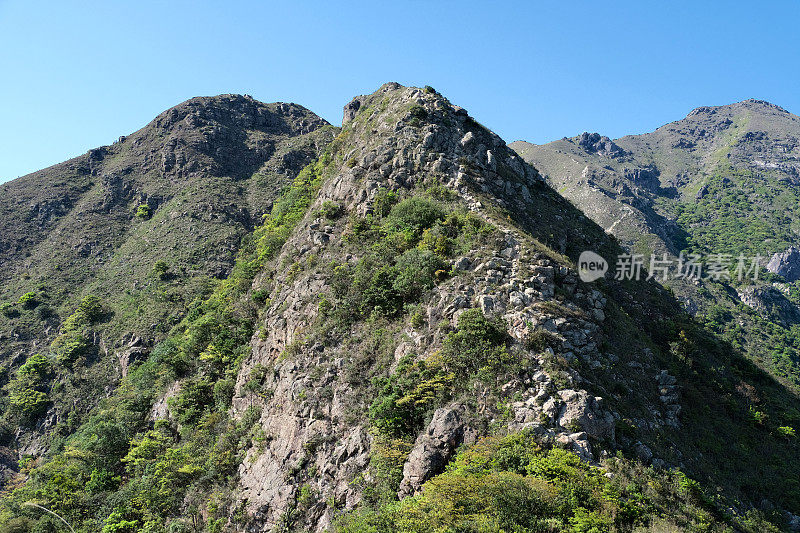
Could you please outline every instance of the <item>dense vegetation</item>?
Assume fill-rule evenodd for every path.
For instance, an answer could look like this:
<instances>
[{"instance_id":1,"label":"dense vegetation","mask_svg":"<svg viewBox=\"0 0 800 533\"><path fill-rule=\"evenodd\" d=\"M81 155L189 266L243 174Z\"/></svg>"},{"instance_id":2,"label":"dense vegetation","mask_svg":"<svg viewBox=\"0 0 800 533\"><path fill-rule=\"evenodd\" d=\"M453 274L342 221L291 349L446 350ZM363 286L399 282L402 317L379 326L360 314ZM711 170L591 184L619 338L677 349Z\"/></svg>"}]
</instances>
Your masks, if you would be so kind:
<instances>
[{"instance_id":1,"label":"dense vegetation","mask_svg":"<svg viewBox=\"0 0 800 533\"><path fill-rule=\"evenodd\" d=\"M724 515L705 496L698 484L678 471L658 471L621 458L608 459L601 468L584 463L573 453L557 448L543 448L536 444L533 437L522 432L502 437L489 437L462 449L448 466L446 472L428 481L419 495L344 515L336 525L340 533L443 532L566 532L597 533L613 531L631 531L637 526L654 532L674 529L698 531L729 531ZM742 530L756 532L779 531L755 512L737 524Z\"/></svg>"}]
</instances>

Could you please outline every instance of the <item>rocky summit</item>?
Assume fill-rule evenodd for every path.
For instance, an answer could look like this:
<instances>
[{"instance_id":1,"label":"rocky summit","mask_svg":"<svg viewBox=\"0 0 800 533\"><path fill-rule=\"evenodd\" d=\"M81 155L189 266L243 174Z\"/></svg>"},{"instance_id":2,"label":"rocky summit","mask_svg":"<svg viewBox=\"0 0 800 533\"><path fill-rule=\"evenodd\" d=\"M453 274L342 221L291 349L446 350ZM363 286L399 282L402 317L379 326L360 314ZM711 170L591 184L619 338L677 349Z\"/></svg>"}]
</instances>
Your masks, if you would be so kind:
<instances>
[{"instance_id":1,"label":"rocky summit","mask_svg":"<svg viewBox=\"0 0 800 533\"><path fill-rule=\"evenodd\" d=\"M800 509L800 464L794 430L800 421L794 384L702 313L689 312L681 293L651 279L581 281L577 258L588 249L610 259L635 246L624 231L638 231L670 253L683 251L690 226L658 209L722 195L711 160L730 168L731 183L759 183L768 168L772 180L792 187L793 146L784 127L795 119L780 108L750 101L727 108L703 108L647 140L586 134L542 147L506 143L434 89L387 84L346 104L340 129L295 104L264 104L235 95L188 100L114 145L0 186L0 245L6 265L1 296L3 494L0 499L0 531L51 531L65 523L79 532L234 531L778 531L796 526ZM786 332L795 324L788 277L756 291L726 287L763 321L781 311ZM601 214L610 208L630 213L631 227ZM750 164L743 144L762 147L761 163ZM714 239L712 224L691 243L703 246ZM662 166L640 153L656 154L679 153ZM34 502L64 519L30 511Z\"/></svg>"}]
</instances>

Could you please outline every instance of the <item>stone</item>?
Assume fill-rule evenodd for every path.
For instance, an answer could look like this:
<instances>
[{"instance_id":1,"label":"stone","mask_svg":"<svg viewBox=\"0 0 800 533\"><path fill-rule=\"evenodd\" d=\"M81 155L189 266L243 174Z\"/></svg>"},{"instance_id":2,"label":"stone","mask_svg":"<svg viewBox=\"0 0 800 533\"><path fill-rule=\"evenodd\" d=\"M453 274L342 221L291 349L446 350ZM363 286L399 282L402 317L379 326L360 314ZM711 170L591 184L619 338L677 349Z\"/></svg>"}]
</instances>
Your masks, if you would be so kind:
<instances>
[{"instance_id":1,"label":"stone","mask_svg":"<svg viewBox=\"0 0 800 533\"><path fill-rule=\"evenodd\" d=\"M424 482L443 471L448 461L458 446L464 442L465 427L459 407L445 407L436 410L426 431L419 435L403 468L403 479L400 486L399 496L403 497L415 494L421 487Z\"/></svg>"},{"instance_id":2,"label":"stone","mask_svg":"<svg viewBox=\"0 0 800 533\"><path fill-rule=\"evenodd\" d=\"M489 313L493 311L495 306L495 302L494 298L488 295L482 295L478 297L479 306L484 313Z\"/></svg>"},{"instance_id":3,"label":"stone","mask_svg":"<svg viewBox=\"0 0 800 533\"><path fill-rule=\"evenodd\" d=\"M777 274L785 278L789 282L800 280L800 247L793 246L783 252L774 254L766 265L766 269L770 272Z\"/></svg>"}]
</instances>

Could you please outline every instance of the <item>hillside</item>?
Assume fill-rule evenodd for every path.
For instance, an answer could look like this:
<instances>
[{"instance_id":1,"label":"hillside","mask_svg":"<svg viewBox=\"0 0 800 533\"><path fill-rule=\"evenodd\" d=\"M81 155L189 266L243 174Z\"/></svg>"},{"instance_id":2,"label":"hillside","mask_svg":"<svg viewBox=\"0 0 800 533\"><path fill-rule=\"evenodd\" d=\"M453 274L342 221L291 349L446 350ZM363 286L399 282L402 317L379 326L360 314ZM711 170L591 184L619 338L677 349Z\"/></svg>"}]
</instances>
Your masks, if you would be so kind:
<instances>
[{"instance_id":1,"label":"hillside","mask_svg":"<svg viewBox=\"0 0 800 533\"><path fill-rule=\"evenodd\" d=\"M190 531L628 531L635 530L776 531L788 528L800 510L800 462L793 428L800 424L796 394L751 363L742 351L687 315L672 294L655 282L606 279L584 284L574 266L581 251L593 250L608 258L624 252L619 243L546 183L541 174L467 113L430 87L421 89L390 83L345 105L342 129L323 147L324 126L308 136L310 163L291 175L261 222L242 234L235 259L202 296L189 303L165 336L130 364L118 387L108 391L77 428L47 451L17 450L14 475L0 501L0 520L7 531L55 531L59 522L28 503L46 506L81 532ZM74 370L63 366L56 346L10 370L9 397L23 385L55 384ZM76 321L106 324L101 332L134 331L138 323L117 323L124 301L94 288L101 276L89 276L93 299L83 298ZM143 283L158 258L179 256L204 240L183 237L131 279ZM248 199L267 194L255 163L228 181L252 185ZM213 270L219 256L197 254Z\"/></svg>"},{"instance_id":2,"label":"hillside","mask_svg":"<svg viewBox=\"0 0 800 533\"><path fill-rule=\"evenodd\" d=\"M30 397L4 398L0 444L7 445L16 425L36 425L30 439L18 437L24 453L42 454L53 436L68 436L100 397L107 395L132 362L145 354L182 319L190 302L207 294L216 279L228 276L242 238L258 224L280 192L306 164L317 158L336 132L324 120L295 104L263 104L245 96L226 95L208 98L194 98L160 114L149 125L109 146L98 148L72 160L0 185L0 308L0 384L7 386L15 371L30 355L52 351L59 363L51 390L41 390L51 401ZM87 297L99 298L99 307L84 317L79 303Z\"/></svg>"},{"instance_id":3,"label":"hillside","mask_svg":"<svg viewBox=\"0 0 800 533\"><path fill-rule=\"evenodd\" d=\"M647 263L651 254L668 253L673 260L682 252L699 254L706 262L716 254L725 254L731 259L761 255L761 265L781 275L794 268L793 256L785 252L797 244L800 219L800 118L771 103L750 99L733 105L695 108L686 118L666 125L651 133L623 137L615 140L589 133L543 145L515 142L510 145L547 177L549 183L633 252L643 254ZM734 280L704 280L697 284L672 279L667 282L692 313L705 318L709 326L724 334L727 340L744 349L757 363L796 388L800 382L800 300L795 282L797 277L767 276L752 287Z\"/></svg>"}]
</instances>

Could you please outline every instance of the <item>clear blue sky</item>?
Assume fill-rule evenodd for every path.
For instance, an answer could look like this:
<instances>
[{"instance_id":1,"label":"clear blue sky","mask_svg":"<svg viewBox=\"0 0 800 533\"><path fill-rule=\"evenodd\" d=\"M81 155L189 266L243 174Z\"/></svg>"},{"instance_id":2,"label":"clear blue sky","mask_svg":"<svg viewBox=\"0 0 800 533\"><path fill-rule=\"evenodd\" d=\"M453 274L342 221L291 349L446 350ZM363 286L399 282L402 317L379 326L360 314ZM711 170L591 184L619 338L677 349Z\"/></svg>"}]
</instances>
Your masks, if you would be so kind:
<instances>
[{"instance_id":1,"label":"clear blue sky","mask_svg":"<svg viewBox=\"0 0 800 533\"><path fill-rule=\"evenodd\" d=\"M243 92L263 101L292 101L304 105L336 125L341 121L341 108L355 95L370 92L386 81L433 86L508 141L522 139L540 143L589 130L614 137L651 130L701 105L719 105L753 97L767 100L800 113L800 1L775 2L515 2L354 2L158 1L37 2L30 0L0 0L0 182L70 158L142 127L159 112L193 96Z\"/></svg>"}]
</instances>

